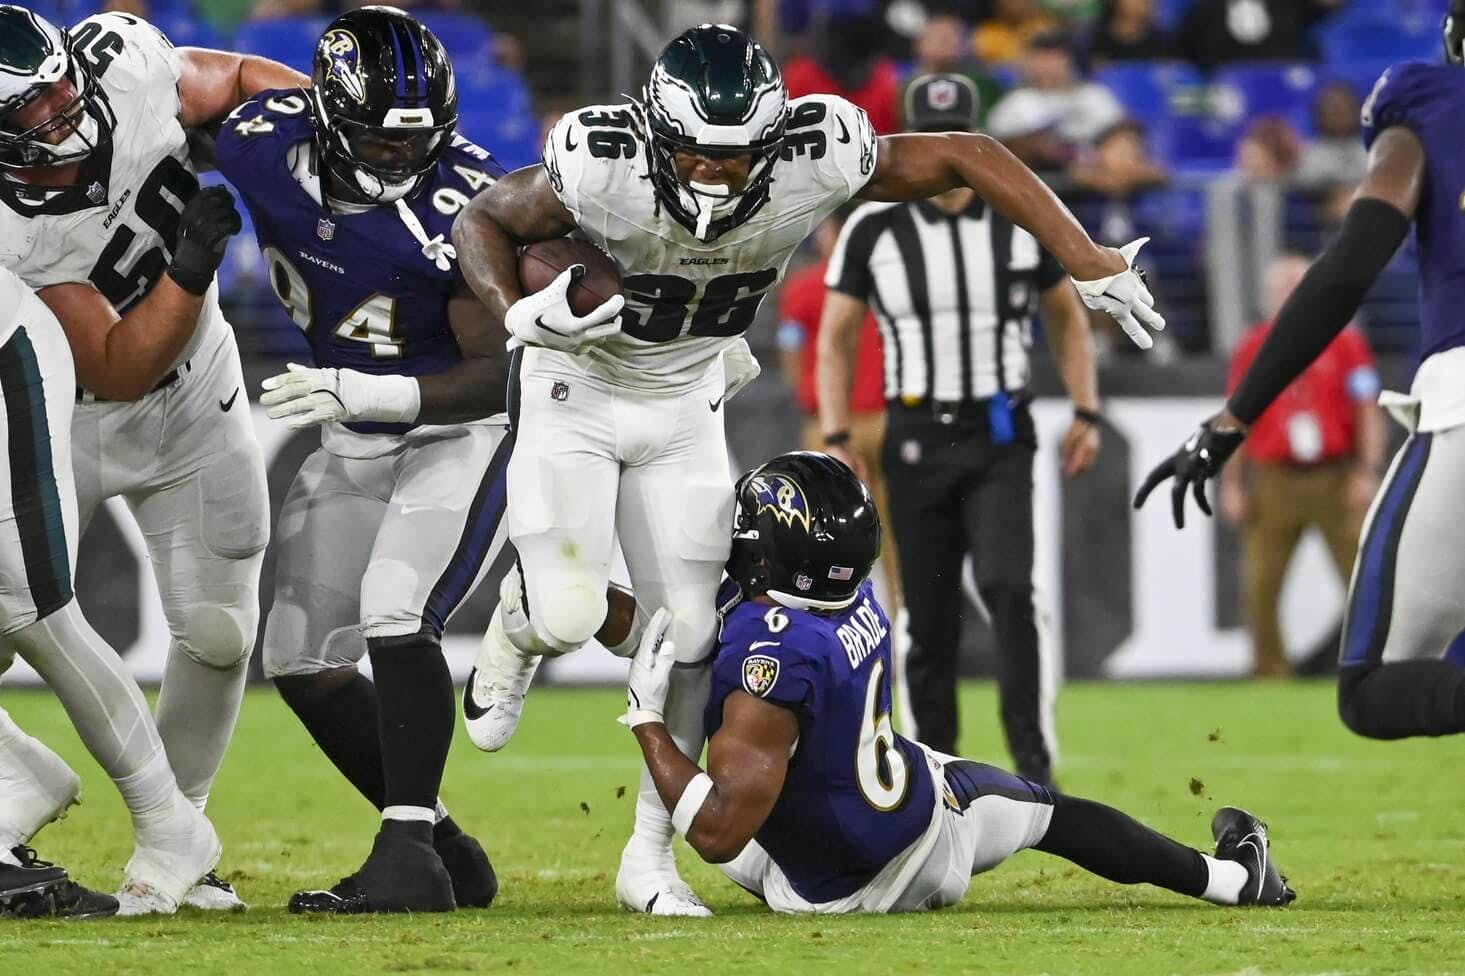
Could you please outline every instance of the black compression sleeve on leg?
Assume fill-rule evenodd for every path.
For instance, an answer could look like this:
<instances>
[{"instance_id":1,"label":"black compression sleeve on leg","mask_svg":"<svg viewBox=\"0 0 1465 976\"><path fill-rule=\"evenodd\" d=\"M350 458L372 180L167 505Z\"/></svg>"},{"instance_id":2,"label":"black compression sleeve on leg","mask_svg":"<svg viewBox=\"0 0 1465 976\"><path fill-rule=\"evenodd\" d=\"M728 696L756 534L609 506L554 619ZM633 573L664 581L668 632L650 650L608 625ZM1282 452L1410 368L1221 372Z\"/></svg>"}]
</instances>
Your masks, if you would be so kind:
<instances>
[{"instance_id":1,"label":"black compression sleeve on leg","mask_svg":"<svg viewBox=\"0 0 1465 976\"><path fill-rule=\"evenodd\" d=\"M1062 857L1099 876L1120 884L1150 883L1191 897L1200 897L1206 889L1210 873L1200 853L1145 826L1122 812L1099 803L1063 794L1055 794L1052 816L1048 830L1035 849Z\"/></svg>"},{"instance_id":2,"label":"black compression sleeve on leg","mask_svg":"<svg viewBox=\"0 0 1465 976\"><path fill-rule=\"evenodd\" d=\"M1339 674L1339 712L1344 724L1356 734L1369 738L1387 740L1409 737L1450 735L1465 732L1465 670L1447 661L1432 659L1417 659L1391 662L1365 667L1343 667Z\"/></svg>"},{"instance_id":3,"label":"black compression sleeve on leg","mask_svg":"<svg viewBox=\"0 0 1465 976\"><path fill-rule=\"evenodd\" d=\"M347 672L335 671L275 678L275 683L281 695L326 756L355 788L380 811L386 801L379 733L377 694L372 681L353 669Z\"/></svg>"},{"instance_id":4,"label":"black compression sleeve on leg","mask_svg":"<svg viewBox=\"0 0 1465 976\"><path fill-rule=\"evenodd\" d=\"M453 733L456 703L450 671L437 639L431 633L405 636L367 639L379 704L381 748L385 779L385 805L435 808Z\"/></svg>"},{"instance_id":5,"label":"black compression sleeve on leg","mask_svg":"<svg viewBox=\"0 0 1465 976\"><path fill-rule=\"evenodd\" d=\"M1409 231L1410 220L1398 208L1375 198L1361 198L1351 205L1339 236L1314 263L1278 313L1275 324L1228 404L1229 411L1245 424L1250 424L1314 361L1355 315L1364 297Z\"/></svg>"}]
</instances>

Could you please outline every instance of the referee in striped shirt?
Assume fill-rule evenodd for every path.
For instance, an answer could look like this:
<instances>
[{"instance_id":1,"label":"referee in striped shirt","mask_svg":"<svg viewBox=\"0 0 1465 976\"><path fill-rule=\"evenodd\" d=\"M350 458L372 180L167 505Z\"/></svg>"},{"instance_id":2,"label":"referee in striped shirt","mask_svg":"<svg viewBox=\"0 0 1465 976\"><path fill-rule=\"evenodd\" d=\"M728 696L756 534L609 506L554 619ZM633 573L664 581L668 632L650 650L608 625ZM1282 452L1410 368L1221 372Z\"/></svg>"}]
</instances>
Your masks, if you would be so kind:
<instances>
[{"instance_id":1,"label":"referee in striped shirt","mask_svg":"<svg viewBox=\"0 0 1465 976\"><path fill-rule=\"evenodd\" d=\"M908 696L919 739L942 753L957 754L957 655L961 625L963 560L971 555L977 588L997 638L1002 723L1018 773L1030 780L1050 784L1055 746L1052 735L1053 662L1041 661L1033 585L1033 462L1037 443L1029 406L1030 352L1033 311L1039 310L1075 415L1059 449L1062 468L1070 477L1092 466L1100 448L1095 354L1086 309L1060 265L1030 234L998 215L964 187L918 203L866 203L845 224L829 264L818 348L818 388L821 424L828 451L861 471L848 449L851 381L863 316L873 307L883 339L887 428L883 457L909 623ZM978 106L974 85L962 75L944 74L921 77L908 88L906 119L914 132L974 130Z\"/></svg>"}]
</instances>

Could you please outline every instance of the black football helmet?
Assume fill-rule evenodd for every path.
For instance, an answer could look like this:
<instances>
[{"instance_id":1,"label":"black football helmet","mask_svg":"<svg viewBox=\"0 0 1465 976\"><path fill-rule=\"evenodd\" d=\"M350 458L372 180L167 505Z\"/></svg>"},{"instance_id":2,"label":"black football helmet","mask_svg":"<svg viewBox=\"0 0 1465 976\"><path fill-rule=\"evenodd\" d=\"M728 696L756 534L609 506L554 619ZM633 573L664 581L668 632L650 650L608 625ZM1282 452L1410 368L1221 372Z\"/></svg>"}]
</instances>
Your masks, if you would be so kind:
<instances>
[{"instance_id":1,"label":"black football helmet","mask_svg":"<svg viewBox=\"0 0 1465 976\"><path fill-rule=\"evenodd\" d=\"M434 34L408 14L394 7L368 6L345 13L332 22L315 47L311 100L317 143L333 176L353 193L372 203L390 203L410 195L422 182L450 141L459 116L454 70L443 47Z\"/></svg>"},{"instance_id":2,"label":"black football helmet","mask_svg":"<svg viewBox=\"0 0 1465 976\"><path fill-rule=\"evenodd\" d=\"M702 240L710 241L751 218L767 200L774 166L781 152L787 118L787 92L778 67L770 55L745 33L731 26L706 24L689 29L669 43L657 59L641 100L650 146L650 173L656 193L670 214ZM674 155L679 148L710 156L752 154L753 162L746 185L740 190L681 181L677 174Z\"/></svg>"},{"instance_id":3,"label":"black football helmet","mask_svg":"<svg viewBox=\"0 0 1465 976\"><path fill-rule=\"evenodd\" d=\"M69 33L30 10L14 5L0 5L0 168L8 170L63 166L80 162L110 144L115 124L114 115L87 60L80 56ZM55 85L68 85L72 91L40 120L22 124L16 120L16 113L45 96Z\"/></svg>"},{"instance_id":4,"label":"black football helmet","mask_svg":"<svg viewBox=\"0 0 1465 976\"><path fill-rule=\"evenodd\" d=\"M727 572L748 598L765 594L784 607L808 610L839 610L852 603L881 551L881 527L878 513L866 486L847 466L825 453L795 452L778 456L742 476L735 489L736 518Z\"/></svg>"}]
</instances>

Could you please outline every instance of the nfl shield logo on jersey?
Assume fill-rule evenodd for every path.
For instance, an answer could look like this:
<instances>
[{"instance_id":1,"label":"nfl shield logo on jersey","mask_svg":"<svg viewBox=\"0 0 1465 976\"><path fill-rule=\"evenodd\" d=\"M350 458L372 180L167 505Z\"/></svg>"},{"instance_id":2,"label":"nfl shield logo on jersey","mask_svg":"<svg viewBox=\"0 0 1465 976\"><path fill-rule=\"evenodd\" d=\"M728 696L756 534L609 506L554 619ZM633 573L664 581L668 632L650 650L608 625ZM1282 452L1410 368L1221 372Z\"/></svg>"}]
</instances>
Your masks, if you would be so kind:
<instances>
[{"instance_id":1,"label":"nfl shield logo on jersey","mask_svg":"<svg viewBox=\"0 0 1465 976\"><path fill-rule=\"evenodd\" d=\"M330 241L334 238L335 226L334 222L328 219L323 218L318 221L316 233L320 240L325 241Z\"/></svg>"},{"instance_id":2,"label":"nfl shield logo on jersey","mask_svg":"<svg viewBox=\"0 0 1465 976\"><path fill-rule=\"evenodd\" d=\"M550 394L552 399L556 401L563 402L567 400L570 389L568 383L561 381L555 381L551 387Z\"/></svg>"},{"instance_id":3,"label":"nfl shield logo on jersey","mask_svg":"<svg viewBox=\"0 0 1465 976\"><path fill-rule=\"evenodd\" d=\"M779 663L777 659L767 655L753 654L744 660L742 682L745 690L756 697L764 697L775 685L779 671Z\"/></svg>"},{"instance_id":4,"label":"nfl shield logo on jersey","mask_svg":"<svg viewBox=\"0 0 1465 976\"><path fill-rule=\"evenodd\" d=\"M86 193L89 200L94 203L100 203L105 199L106 195L105 189L100 182L94 181L88 187Z\"/></svg>"}]
</instances>

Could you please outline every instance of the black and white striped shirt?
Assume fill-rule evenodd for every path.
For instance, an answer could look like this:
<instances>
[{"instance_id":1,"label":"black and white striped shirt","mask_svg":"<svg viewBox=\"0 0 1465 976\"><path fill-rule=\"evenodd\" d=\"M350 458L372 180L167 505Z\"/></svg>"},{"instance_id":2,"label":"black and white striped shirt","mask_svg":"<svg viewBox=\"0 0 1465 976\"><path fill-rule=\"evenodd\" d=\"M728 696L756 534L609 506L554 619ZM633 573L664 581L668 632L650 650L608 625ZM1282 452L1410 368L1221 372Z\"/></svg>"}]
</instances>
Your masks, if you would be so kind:
<instances>
[{"instance_id":1,"label":"black and white striped shirt","mask_svg":"<svg viewBox=\"0 0 1465 976\"><path fill-rule=\"evenodd\" d=\"M975 400L1028 387L1032 318L1039 295L1063 279L1066 272L1032 235L991 211L979 197L965 211L952 216L927 200L913 203L869 203L856 210L845 224L829 264L825 286L868 303L875 312L884 343L885 396L887 400Z\"/></svg>"}]
</instances>

